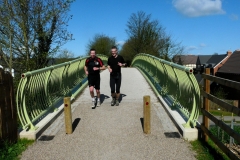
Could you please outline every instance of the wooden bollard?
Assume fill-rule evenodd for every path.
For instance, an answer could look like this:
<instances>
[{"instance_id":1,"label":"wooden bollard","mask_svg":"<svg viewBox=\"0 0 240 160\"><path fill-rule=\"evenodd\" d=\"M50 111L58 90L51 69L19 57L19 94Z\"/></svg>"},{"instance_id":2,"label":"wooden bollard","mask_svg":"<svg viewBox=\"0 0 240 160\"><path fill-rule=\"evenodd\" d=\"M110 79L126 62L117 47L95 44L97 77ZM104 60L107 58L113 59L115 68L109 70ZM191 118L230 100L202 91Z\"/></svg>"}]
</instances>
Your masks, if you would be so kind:
<instances>
[{"instance_id":1,"label":"wooden bollard","mask_svg":"<svg viewBox=\"0 0 240 160\"><path fill-rule=\"evenodd\" d=\"M72 117L71 108L71 104L70 97L65 97L64 100L64 108L65 124L66 134L72 134Z\"/></svg>"},{"instance_id":2,"label":"wooden bollard","mask_svg":"<svg viewBox=\"0 0 240 160\"><path fill-rule=\"evenodd\" d=\"M150 134L151 132L151 109L150 96L144 96L143 99L143 124L144 122L143 126L144 132L146 134Z\"/></svg>"}]
</instances>

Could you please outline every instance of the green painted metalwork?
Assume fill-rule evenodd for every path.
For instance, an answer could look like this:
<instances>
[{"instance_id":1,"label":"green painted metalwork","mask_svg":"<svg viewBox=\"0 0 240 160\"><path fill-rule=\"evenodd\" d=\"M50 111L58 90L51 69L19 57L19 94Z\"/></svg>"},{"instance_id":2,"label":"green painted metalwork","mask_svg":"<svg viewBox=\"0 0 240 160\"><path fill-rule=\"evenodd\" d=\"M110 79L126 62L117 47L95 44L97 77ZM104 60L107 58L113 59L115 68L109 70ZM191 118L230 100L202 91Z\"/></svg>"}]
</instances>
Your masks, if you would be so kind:
<instances>
[{"instance_id":1,"label":"green painted metalwork","mask_svg":"<svg viewBox=\"0 0 240 160\"><path fill-rule=\"evenodd\" d=\"M186 120L186 124L183 124L184 127L188 127L195 126L199 116L200 106L200 91L199 86L193 73L193 69L179 65L172 62L169 62L147 54L142 53L135 56L132 62L131 66L138 68L150 84L157 95L161 95L163 97L167 98L171 103L171 108L179 110L184 116Z\"/></svg>"},{"instance_id":2,"label":"green painted metalwork","mask_svg":"<svg viewBox=\"0 0 240 160\"><path fill-rule=\"evenodd\" d=\"M22 129L30 128L30 130L36 130L35 124L39 121L49 112L53 112L58 108L56 107L63 103L63 98L66 96L70 96L74 99L87 85L87 80L84 69L85 61L87 57L83 57L75 60L52 66L29 72L23 73L18 88L16 98L17 108L19 119L22 125ZM108 57L103 55L97 55L102 59L104 64L106 64Z\"/></svg>"}]
</instances>

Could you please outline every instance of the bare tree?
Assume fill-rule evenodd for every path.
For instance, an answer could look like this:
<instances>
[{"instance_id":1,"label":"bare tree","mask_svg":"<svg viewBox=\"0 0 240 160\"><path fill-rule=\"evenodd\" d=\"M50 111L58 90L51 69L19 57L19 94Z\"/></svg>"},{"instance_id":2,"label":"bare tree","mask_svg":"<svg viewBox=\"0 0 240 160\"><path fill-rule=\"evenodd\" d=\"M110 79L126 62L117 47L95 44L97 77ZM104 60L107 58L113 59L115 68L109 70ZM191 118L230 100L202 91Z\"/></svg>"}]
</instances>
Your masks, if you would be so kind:
<instances>
[{"instance_id":1,"label":"bare tree","mask_svg":"<svg viewBox=\"0 0 240 160\"><path fill-rule=\"evenodd\" d=\"M128 42L124 44L123 49L120 53L124 56L127 56L127 54L131 54L132 59L136 54L141 53L145 53L153 55L170 61L172 56L176 54L180 54L183 50L183 47L180 46L180 43L176 43L172 40L171 36L167 34L164 27L156 20L151 20L151 14L147 15L142 11L138 11L140 12L134 13L132 14L129 19L127 23L127 27L126 31L129 37L127 41Z\"/></svg>"},{"instance_id":2,"label":"bare tree","mask_svg":"<svg viewBox=\"0 0 240 160\"><path fill-rule=\"evenodd\" d=\"M116 45L116 41L115 38L112 38L103 34L96 34L93 38L93 40L90 40L88 45L87 46L87 55L89 54L89 50L92 48L96 49L96 52L99 54L109 55L109 52L112 46L115 45Z\"/></svg>"},{"instance_id":3,"label":"bare tree","mask_svg":"<svg viewBox=\"0 0 240 160\"><path fill-rule=\"evenodd\" d=\"M12 67L10 62L14 59L18 59L15 63L16 68L20 68L22 72L25 71L45 67L47 62L47 58L57 52L60 47L68 41L72 39L72 35L67 31L67 23L73 17L67 14L73 1L74 0L2 0L0 3L0 48L3 54L3 56L6 62L9 62L9 66Z\"/></svg>"}]
</instances>

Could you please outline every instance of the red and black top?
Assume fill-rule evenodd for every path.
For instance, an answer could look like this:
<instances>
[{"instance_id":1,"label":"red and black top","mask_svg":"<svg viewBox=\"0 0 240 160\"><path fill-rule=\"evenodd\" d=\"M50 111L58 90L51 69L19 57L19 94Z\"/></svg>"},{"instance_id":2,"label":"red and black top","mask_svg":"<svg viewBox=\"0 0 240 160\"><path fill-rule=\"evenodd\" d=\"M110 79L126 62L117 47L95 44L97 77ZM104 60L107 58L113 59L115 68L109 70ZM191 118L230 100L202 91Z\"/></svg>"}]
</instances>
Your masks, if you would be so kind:
<instances>
[{"instance_id":1,"label":"red and black top","mask_svg":"<svg viewBox=\"0 0 240 160\"><path fill-rule=\"evenodd\" d=\"M91 58L93 57L88 57L90 58L87 58L85 62L85 64L86 68L87 66L88 72L90 75L95 75L100 73L100 70L95 70L94 72L93 67L102 67L103 65L103 63L101 59L97 57Z\"/></svg>"}]
</instances>

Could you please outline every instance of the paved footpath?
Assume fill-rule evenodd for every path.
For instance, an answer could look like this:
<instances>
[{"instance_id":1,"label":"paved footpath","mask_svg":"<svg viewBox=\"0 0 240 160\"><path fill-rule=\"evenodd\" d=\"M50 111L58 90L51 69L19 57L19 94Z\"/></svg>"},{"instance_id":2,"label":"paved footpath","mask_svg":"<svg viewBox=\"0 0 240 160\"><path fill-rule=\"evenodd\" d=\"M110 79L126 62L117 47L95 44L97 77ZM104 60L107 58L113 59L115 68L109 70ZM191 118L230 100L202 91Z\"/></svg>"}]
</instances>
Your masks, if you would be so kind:
<instances>
[{"instance_id":1,"label":"paved footpath","mask_svg":"<svg viewBox=\"0 0 240 160\"><path fill-rule=\"evenodd\" d=\"M73 134L67 135L65 133L64 118L62 114L43 134L38 140L23 153L21 159L32 160L34 159L39 160L142 160L147 159L158 160L193 160L195 153L190 149L191 147L189 143L183 140L172 122L161 105L157 98L144 78L138 70L134 68L122 68L122 85L121 90L122 98L119 106L110 106L111 96L110 98L109 75L107 69L101 73L101 95L102 105L93 110L91 107L91 100L88 87L85 89L81 95L72 105L73 112L72 117L74 128ZM143 113L143 95L151 95L152 130L150 135L144 134L142 129L141 120Z\"/></svg>"}]
</instances>

